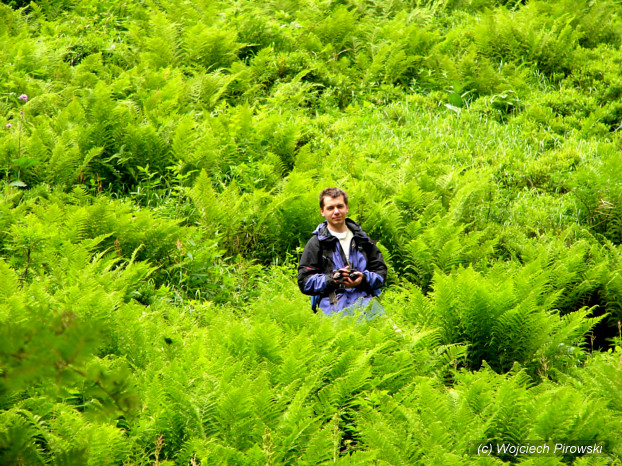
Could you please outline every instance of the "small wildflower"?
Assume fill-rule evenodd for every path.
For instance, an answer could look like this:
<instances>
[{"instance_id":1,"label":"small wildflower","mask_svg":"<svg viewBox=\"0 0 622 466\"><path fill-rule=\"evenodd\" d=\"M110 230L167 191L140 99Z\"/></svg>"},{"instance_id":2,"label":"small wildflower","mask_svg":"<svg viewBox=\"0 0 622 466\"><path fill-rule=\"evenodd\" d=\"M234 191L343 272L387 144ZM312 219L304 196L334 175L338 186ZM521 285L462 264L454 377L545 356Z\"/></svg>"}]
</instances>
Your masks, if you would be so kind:
<instances>
[{"instance_id":1,"label":"small wildflower","mask_svg":"<svg viewBox=\"0 0 622 466\"><path fill-rule=\"evenodd\" d=\"M10 123L6 125L6 128L11 128L12 127L12 123L11 125Z\"/></svg>"},{"instance_id":2,"label":"small wildflower","mask_svg":"<svg viewBox=\"0 0 622 466\"><path fill-rule=\"evenodd\" d=\"M23 101L24 103L28 101L28 95L24 94L23 94L19 96L18 99Z\"/></svg>"}]
</instances>

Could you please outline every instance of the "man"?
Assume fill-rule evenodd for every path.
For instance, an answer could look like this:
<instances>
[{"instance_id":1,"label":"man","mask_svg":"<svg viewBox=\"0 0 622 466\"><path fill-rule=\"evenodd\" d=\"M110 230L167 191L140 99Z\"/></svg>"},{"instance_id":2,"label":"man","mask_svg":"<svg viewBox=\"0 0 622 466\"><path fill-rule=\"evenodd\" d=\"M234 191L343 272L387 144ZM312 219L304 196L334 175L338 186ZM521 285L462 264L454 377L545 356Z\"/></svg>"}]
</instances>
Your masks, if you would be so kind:
<instances>
[{"instance_id":1,"label":"man","mask_svg":"<svg viewBox=\"0 0 622 466\"><path fill-rule=\"evenodd\" d=\"M386 278L387 269L381 253L360 226L346 216L349 210L347 193L337 188L326 188L319 194L320 213L326 220L317 227L304 249L298 269L298 282L300 290L305 294L313 296L312 307L315 312L317 304L325 314L334 314L348 308L365 306L373 297L379 294Z\"/></svg>"}]
</instances>

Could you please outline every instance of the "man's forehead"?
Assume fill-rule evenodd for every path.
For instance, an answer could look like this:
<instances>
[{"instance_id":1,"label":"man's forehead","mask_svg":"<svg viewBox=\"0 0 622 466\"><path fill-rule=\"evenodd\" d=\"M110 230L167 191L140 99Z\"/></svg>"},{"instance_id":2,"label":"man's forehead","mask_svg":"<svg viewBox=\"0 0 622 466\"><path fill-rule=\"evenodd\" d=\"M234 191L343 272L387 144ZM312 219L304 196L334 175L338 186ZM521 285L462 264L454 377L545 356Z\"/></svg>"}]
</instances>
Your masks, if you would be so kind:
<instances>
[{"instance_id":1,"label":"man's forehead","mask_svg":"<svg viewBox=\"0 0 622 466\"><path fill-rule=\"evenodd\" d=\"M324 196L324 206L333 205L345 204L345 201L343 195L340 195L339 197L333 198L329 196Z\"/></svg>"}]
</instances>

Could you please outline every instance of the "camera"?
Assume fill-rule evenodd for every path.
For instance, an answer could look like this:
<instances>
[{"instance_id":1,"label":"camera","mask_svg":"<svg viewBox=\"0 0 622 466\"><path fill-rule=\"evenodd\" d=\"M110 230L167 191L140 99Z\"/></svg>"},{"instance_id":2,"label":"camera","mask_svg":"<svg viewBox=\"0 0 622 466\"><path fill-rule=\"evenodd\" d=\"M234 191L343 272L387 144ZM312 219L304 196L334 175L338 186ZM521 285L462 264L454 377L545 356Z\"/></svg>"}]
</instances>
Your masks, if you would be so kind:
<instances>
[{"instance_id":1,"label":"camera","mask_svg":"<svg viewBox=\"0 0 622 466\"><path fill-rule=\"evenodd\" d=\"M344 280L346 280L349 276L349 272L348 268L342 268L334 272L333 277L334 281L339 284L342 284Z\"/></svg>"},{"instance_id":2,"label":"camera","mask_svg":"<svg viewBox=\"0 0 622 466\"><path fill-rule=\"evenodd\" d=\"M343 284L348 278L352 281L355 281L361 274L361 272L354 270L350 270L351 265L346 266L346 267L336 270L333 275L333 278L337 284Z\"/></svg>"}]
</instances>

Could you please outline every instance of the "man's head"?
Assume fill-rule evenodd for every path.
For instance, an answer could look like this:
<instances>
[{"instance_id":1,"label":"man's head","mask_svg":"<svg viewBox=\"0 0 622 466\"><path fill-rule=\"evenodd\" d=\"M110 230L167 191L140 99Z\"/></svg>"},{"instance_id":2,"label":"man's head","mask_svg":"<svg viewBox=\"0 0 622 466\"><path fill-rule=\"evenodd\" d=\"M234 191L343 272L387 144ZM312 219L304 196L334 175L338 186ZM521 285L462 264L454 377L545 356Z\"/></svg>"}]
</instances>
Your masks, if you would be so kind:
<instances>
[{"instance_id":1,"label":"man's head","mask_svg":"<svg viewBox=\"0 0 622 466\"><path fill-rule=\"evenodd\" d=\"M346 192L338 188L332 187L330 188L326 188L320 193L319 198L320 208L324 210L325 198L330 198L335 199L341 196L343 197L343 200L346 206L348 206L348 196Z\"/></svg>"},{"instance_id":2,"label":"man's head","mask_svg":"<svg viewBox=\"0 0 622 466\"><path fill-rule=\"evenodd\" d=\"M325 188L320 194L319 198L321 211L320 212L322 216L326 219L329 226L333 231L340 232L346 231L345 219L349 210L348 203L348 197L344 190L336 188Z\"/></svg>"}]
</instances>

